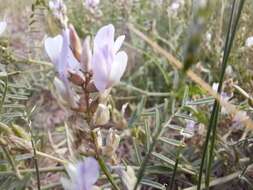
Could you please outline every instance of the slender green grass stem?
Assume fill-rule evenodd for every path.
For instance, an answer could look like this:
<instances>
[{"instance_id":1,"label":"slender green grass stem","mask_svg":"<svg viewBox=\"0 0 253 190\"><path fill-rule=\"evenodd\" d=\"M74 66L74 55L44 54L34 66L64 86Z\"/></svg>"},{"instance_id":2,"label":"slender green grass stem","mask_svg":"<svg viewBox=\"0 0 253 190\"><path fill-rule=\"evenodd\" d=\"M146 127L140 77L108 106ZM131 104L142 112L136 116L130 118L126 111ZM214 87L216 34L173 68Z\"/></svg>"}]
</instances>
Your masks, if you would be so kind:
<instances>
[{"instance_id":1,"label":"slender green grass stem","mask_svg":"<svg viewBox=\"0 0 253 190\"><path fill-rule=\"evenodd\" d=\"M115 181L109 171L103 159L99 156L98 157L98 161L101 169L107 177L107 178L112 185L113 187L113 189L117 190L121 190L120 189L117 185Z\"/></svg>"},{"instance_id":2,"label":"slender green grass stem","mask_svg":"<svg viewBox=\"0 0 253 190\"><path fill-rule=\"evenodd\" d=\"M210 127L212 127L212 123L214 116L214 111L212 111L212 112L209 125L208 128L206 136L206 139L204 145L204 149L201 161L198 180L197 190L200 190L201 188L202 179L202 175L204 167L204 164L206 160L206 155L207 153L209 140L211 133L212 128ZM215 110L214 108L213 110ZM216 102L215 103L216 105Z\"/></svg>"},{"instance_id":3,"label":"slender green grass stem","mask_svg":"<svg viewBox=\"0 0 253 190\"><path fill-rule=\"evenodd\" d=\"M37 180L37 184L38 190L42 189L41 188L40 179L40 175L38 163L38 160L36 148L34 141L34 138L31 125L31 121L28 120L28 124L31 135L31 142L33 150L34 156L33 158L35 166Z\"/></svg>"},{"instance_id":4,"label":"slender green grass stem","mask_svg":"<svg viewBox=\"0 0 253 190\"><path fill-rule=\"evenodd\" d=\"M181 143L177 150L176 157L175 166L174 164L173 172L171 180L169 187L169 190L173 190L173 188L175 181L176 174L178 167L179 162L181 157L182 147L183 149L182 143Z\"/></svg>"},{"instance_id":5,"label":"slender green grass stem","mask_svg":"<svg viewBox=\"0 0 253 190\"><path fill-rule=\"evenodd\" d=\"M8 75L4 77L4 88L2 98L0 104L0 113L1 115L2 111L4 104L7 92L8 88Z\"/></svg>"},{"instance_id":6,"label":"slender green grass stem","mask_svg":"<svg viewBox=\"0 0 253 190\"><path fill-rule=\"evenodd\" d=\"M209 188L210 174L211 170L211 166L213 159L213 153L215 144L216 132L218 118L220 107L220 103L216 100L214 104L207 133L206 138L204 145L204 149L201 161L199 176L198 181L197 190L201 190L202 175L204 167L205 162L207 166L206 168L206 172L205 185L208 190ZM238 23L240 17L244 2L244 0L240 0L239 4L238 9L239 10L235 11L236 5L236 0L233 1L232 9L229 22L229 26L226 38L223 60L222 61L220 77L219 81L218 92L220 94L222 90L222 86L224 79L227 63L232 46L236 31ZM210 147L209 151L209 158L206 158L207 150L208 152L208 147ZM211 142L209 141L211 138ZM210 146L209 145L210 142Z\"/></svg>"},{"instance_id":7,"label":"slender green grass stem","mask_svg":"<svg viewBox=\"0 0 253 190\"><path fill-rule=\"evenodd\" d=\"M233 41L235 36L236 31L239 20L243 6L244 0L239 1L238 10L235 14L235 12L236 11L232 10L232 16L236 17L234 19L234 24L230 31L231 35L229 40L228 47L224 50L227 50L227 52L224 52L224 60L222 64L222 71L219 83L218 92L219 93L221 93L222 89L223 82L228 59L232 46ZM215 143L216 136L216 132L218 119L220 107L220 105L217 101L217 104L214 119L212 130L212 133L210 145L210 153L207 165L207 170L206 183L206 187L209 188L210 175L211 167L213 160L214 160L213 155ZM233 6L234 8L234 3Z\"/></svg>"},{"instance_id":8,"label":"slender green grass stem","mask_svg":"<svg viewBox=\"0 0 253 190\"><path fill-rule=\"evenodd\" d=\"M206 172L206 177L205 184L206 188L209 188L210 179L211 169L212 163L214 159L213 157L214 145L215 145L216 133L218 117L220 106L218 105L215 112L213 124L211 136L211 140L209 148L209 153L208 158L206 163L207 167Z\"/></svg>"},{"instance_id":9,"label":"slender green grass stem","mask_svg":"<svg viewBox=\"0 0 253 190\"><path fill-rule=\"evenodd\" d=\"M15 162L11 155L10 154L9 150L5 147L3 145L2 148L9 162L12 167L13 171L14 171L16 176L20 179L22 179L22 178L18 169L16 166Z\"/></svg>"}]
</instances>

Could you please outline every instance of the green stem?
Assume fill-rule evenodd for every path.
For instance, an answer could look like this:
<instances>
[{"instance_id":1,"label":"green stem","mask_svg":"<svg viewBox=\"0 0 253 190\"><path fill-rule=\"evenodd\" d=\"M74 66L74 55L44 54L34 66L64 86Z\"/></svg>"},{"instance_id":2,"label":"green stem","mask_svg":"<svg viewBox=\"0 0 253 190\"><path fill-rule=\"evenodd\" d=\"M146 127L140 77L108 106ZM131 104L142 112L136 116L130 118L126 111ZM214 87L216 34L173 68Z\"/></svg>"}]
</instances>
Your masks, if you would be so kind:
<instances>
[{"instance_id":1,"label":"green stem","mask_svg":"<svg viewBox=\"0 0 253 190\"><path fill-rule=\"evenodd\" d=\"M10 155L9 151L6 147L2 146L2 148L9 162L12 167L12 168L16 175L19 179L23 179L22 178L18 169L16 166L15 162L11 155Z\"/></svg>"},{"instance_id":2,"label":"green stem","mask_svg":"<svg viewBox=\"0 0 253 190\"><path fill-rule=\"evenodd\" d=\"M204 150L201 161L199 176L198 181L197 190L201 190L202 175L204 167L205 161L207 165L207 167L205 184L207 189L209 189L210 172L213 159L213 154L215 142L216 135L216 131L218 118L220 106L219 102L216 100L214 104L207 133L206 138L204 145ZM233 3L232 9L229 22L229 29L227 33L224 51L224 54L222 62L221 72L219 81L218 92L220 95L222 88L222 86L225 74L227 63L232 46L236 31L241 12L243 6L244 0L241 0L239 6L236 16L235 13L235 6L236 0L234 0ZM211 136L210 150L209 148L209 150L210 156L209 154L209 159L205 158L208 150L209 140Z\"/></svg>"},{"instance_id":3,"label":"green stem","mask_svg":"<svg viewBox=\"0 0 253 190\"><path fill-rule=\"evenodd\" d=\"M0 115L2 112L3 107L7 92L8 88L8 75L4 77L4 89L2 97L0 104Z\"/></svg>"},{"instance_id":4,"label":"green stem","mask_svg":"<svg viewBox=\"0 0 253 190\"><path fill-rule=\"evenodd\" d=\"M40 185L41 187L40 181L40 177L39 168L37 160L38 159L37 154L36 148L33 138L34 140L34 137L32 129L31 122L28 116L26 119L27 124L28 122L28 126L31 136L31 142L33 150L33 158L35 166L37 180L37 184L38 190L41 190Z\"/></svg>"},{"instance_id":5,"label":"green stem","mask_svg":"<svg viewBox=\"0 0 253 190\"><path fill-rule=\"evenodd\" d=\"M179 162L181 157L181 152L183 147L182 145L182 141L181 143L177 150L175 165L174 164L173 172L171 180L169 187L169 190L173 190L174 183L176 175L176 174L178 167Z\"/></svg>"}]
</instances>

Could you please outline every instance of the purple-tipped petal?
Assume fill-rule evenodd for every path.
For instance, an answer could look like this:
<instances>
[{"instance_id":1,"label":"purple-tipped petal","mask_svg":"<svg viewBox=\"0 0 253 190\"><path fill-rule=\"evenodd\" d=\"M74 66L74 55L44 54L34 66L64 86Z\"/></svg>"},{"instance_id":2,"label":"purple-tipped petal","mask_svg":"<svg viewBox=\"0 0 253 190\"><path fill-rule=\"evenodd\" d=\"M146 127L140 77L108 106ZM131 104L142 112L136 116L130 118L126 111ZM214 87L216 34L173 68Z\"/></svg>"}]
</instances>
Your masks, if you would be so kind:
<instances>
[{"instance_id":1,"label":"purple-tipped petal","mask_svg":"<svg viewBox=\"0 0 253 190\"><path fill-rule=\"evenodd\" d=\"M125 39L125 35L122 35L118 37L115 42L113 48L114 53L117 53L121 47Z\"/></svg>"},{"instance_id":2,"label":"purple-tipped petal","mask_svg":"<svg viewBox=\"0 0 253 190\"><path fill-rule=\"evenodd\" d=\"M109 78L109 81L113 84L117 83L118 82L119 82L125 71L127 64L128 57L126 53L123 51L121 51L116 54L113 64L112 65L112 66Z\"/></svg>"},{"instance_id":3,"label":"purple-tipped petal","mask_svg":"<svg viewBox=\"0 0 253 190\"><path fill-rule=\"evenodd\" d=\"M105 45L109 45L112 49L114 42L114 34L115 30L113 25L112 24L108 24L110 25L107 25L101 28L97 33L94 39L94 51L95 51L100 48L104 47Z\"/></svg>"},{"instance_id":4,"label":"purple-tipped petal","mask_svg":"<svg viewBox=\"0 0 253 190\"><path fill-rule=\"evenodd\" d=\"M46 39L45 40L44 44L45 50L50 59L56 67L58 67L57 62L58 59L62 48L62 42L63 40L61 35L58 35L54 37L53 38L49 37Z\"/></svg>"}]
</instances>

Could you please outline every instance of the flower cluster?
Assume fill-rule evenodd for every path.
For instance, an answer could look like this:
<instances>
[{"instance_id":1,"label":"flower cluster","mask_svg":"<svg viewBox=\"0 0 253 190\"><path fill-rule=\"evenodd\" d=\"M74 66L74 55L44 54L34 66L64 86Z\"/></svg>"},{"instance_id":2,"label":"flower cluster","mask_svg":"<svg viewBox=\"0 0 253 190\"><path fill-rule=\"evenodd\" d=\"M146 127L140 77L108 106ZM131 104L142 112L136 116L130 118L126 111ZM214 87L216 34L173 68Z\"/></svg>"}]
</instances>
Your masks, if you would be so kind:
<instances>
[{"instance_id":1,"label":"flower cluster","mask_svg":"<svg viewBox=\"0 0 253 190\"><path fill-rule=\"evenodd\" d=\"M90 41L87 37L82 44L73 26L70 25L62 30L62 34L52 37L46 38L44 45L47 53L54 66L57 76L54 82L57 90L61 96L61 99L73 109L81 111L90 111L102 118L101 115L101 109L106 115L104 120L102 121L97 120L98 124L105 124L109 119L109 111L106 106L106 102L105 100L111 87L119 82L126 68L128 56L125 51L119 51L125 38L125 35L119 36L115 41L114 38L115 29L112 23L101 28L96 35L93 42L93 48L90 47ZM100 98L98 99L90 99L89 93L99 92ZM73 84L79 86L83 89L83 93L76 93L73 87Z\"/></svg>"}]
</instances>

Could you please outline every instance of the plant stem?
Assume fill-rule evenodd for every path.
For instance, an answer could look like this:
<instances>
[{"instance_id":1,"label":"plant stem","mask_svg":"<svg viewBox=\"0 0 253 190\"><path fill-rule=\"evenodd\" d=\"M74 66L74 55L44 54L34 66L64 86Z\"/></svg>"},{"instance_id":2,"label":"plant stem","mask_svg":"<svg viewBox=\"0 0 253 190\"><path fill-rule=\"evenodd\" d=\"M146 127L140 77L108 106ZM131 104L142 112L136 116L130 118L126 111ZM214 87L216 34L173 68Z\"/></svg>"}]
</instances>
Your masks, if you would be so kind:
<instances>
[{"instance_id":1,"label":"plant stem","mask_svg":"<svg viewBox=\"0 0 253 190\"><path fill-rule=\"evenodd\" d=\"M205 185L208 190L209 188L209 184L211 169L213 158L214 144L215 146L216 131L220 106L219 101L215 100L209 124L205 142L204 145L204 149L202 157L201 162L198 181L197 189L200 190L201 188L202 179L202 175L205 162L207 165L206 170L206 174ZM243 6L244 0L240 1L238 10L235 15L236 0L234 0L233 3L230 17L228 30L225 43L224 54L221 67L220 79L219 80L218 93L220 94L222 90L222 86L224 79L227 63L232 46L236 31L241 12ZM210 155L206 158L209 143L210 143L210 147L209 151ZM211 138L211 142L209 141Z\"/></svg>"},{"instance_id":2,"label":"plant stem","mask_svg":"<svg viewBox=\"0 0 253 190\"><path fill-rule=\"evenodd\" d=\"M174 164L173 172L171 180L169 187L169 190L173 190L174 183L175 179L178 166L181 156L180 157L181 153L183 146L182 147L182 142L181 142L177 150L176 157L175 166Z\"/></svg>"},{"instance_id":3,"label":"plant stem","mask_svg":"<svg viewBox=\"0 0 253 190\"><path fill-rule=\"evenodd\" d=\"M64 164L62 165L68 164L68 162L64 160L58 158L45 153L41 152L37 150L36 153L36 154L40 156L45 157L58 162Z\"/></svg>"},{"instance_id":4,"label":"plant stem","mask_svg":"<svg viewBox=\"0 0 253 190\"><path fill-rule=\"evenodd\" d=\"M32 130L31 121L28 119L27 118L28 126L30 131L31 137L31 142L33 150L33 154L34 154L33 158L35 166L36 171L37 183L38 190L42 189L39 187L41 186L40 183L40 176L38 164L36 147L33 139L34 139L33 133Z\"/></svg>"},{"instance_id":5,"label":"plant stem","mask_svg":"<svg viewBox=\"0 0 253 190\"><path fill-rule=\"evenodd\" d=\"M9 151L6 147L2 146L2 148L9 162L12 167L12 168L16 175L19 179L23 179L22 178L18 169L15 164L15 162L11 155L10 155Z\"/></svg>"}]
</instances>

